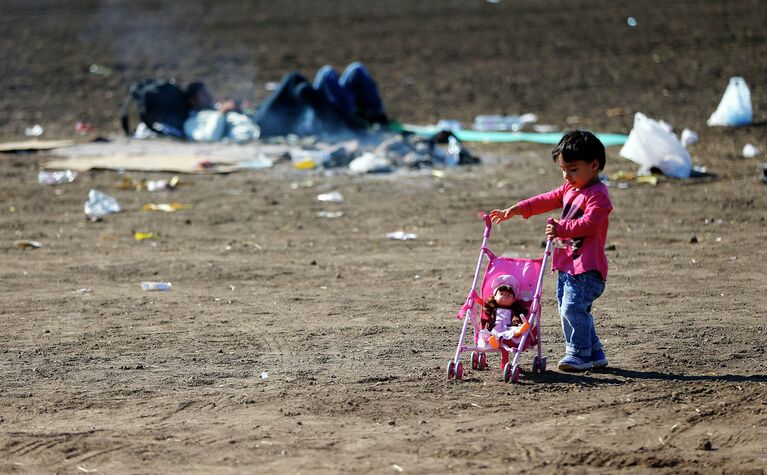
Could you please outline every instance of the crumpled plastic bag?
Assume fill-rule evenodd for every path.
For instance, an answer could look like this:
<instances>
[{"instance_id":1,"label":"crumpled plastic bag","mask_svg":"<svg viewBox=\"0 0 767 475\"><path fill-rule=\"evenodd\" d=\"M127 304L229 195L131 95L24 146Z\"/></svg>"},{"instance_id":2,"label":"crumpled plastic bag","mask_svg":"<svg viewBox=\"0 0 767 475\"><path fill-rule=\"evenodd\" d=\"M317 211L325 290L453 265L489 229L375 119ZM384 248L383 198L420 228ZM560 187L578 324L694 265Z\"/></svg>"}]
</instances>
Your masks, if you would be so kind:
<instances>
[{"instance_id":1,"label":"crumpled plastic bag","mask_svg":"<svg viewBox=\"0 0 767 475\"><path fill-rule=\"evenodd\" d=\"M367 152L351 161L348 167L350 173L354 174L377 173L385 173L393 171L392 165L389 160L383 157L380 157L372 153Z\"/></svg>"},{"instance_id":2,"label":"crumpled plastic bag","mask_svg":"<svg viewBox=\"0 0 767 475\"><path fill-rule=\"evenodd\" d=\"M745 81L742 77L735 76L731 78L720 103L707 121L707 125L712 126L726 126L737 127L751 124L752 120L752 107L750 91Z\"/></svg>"},{"instance_id":3,"label":"crumpled plastic bag","mask_svg":"<svg viewBox=\"0 0 767 475\"><path fill-rule=\"evenodd\" d=\"M116 199L101 192L95 189L91 189L88 195L88 200L85 202L84 207L85 214L89 217L94 218L99 218L107 214L119 212L121 209Z\"/></svg>"},{"instance_id":4,"label":"crumpled plastic bag","mask_svg":"<svg viewBox=\"0 0 767 475\"><path fill-rule=\"evenodd\" d=\"M635 114L634 125L625 144L620 151L619 155L640 165L640 174L648 174L651 168L658 168L665 175L677 178L689 178L692 168L692 163L689 153L673 133L656 120L647 117L639 112Z\"/></svg>"}]
</instances>

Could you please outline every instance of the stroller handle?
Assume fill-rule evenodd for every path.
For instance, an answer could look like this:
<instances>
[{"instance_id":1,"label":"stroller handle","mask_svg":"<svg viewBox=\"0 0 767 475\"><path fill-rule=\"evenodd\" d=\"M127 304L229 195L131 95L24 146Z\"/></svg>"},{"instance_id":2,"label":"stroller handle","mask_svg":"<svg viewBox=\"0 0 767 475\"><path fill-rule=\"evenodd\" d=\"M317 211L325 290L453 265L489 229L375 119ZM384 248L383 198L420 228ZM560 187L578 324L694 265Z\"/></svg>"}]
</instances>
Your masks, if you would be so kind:
<instances>
[{"instance_id":1,"label":"stroller handle","mask_svg":"<svg viewBox=\"0 0 767 475\"><path fill-rule=\"evenodd\" d=\"M485 224L485 228L484 235L485 238L489 238L492 225L491 219L489 215L488 214L484 214L483 213L482 218Z\"/></svg>"}]
</instances>

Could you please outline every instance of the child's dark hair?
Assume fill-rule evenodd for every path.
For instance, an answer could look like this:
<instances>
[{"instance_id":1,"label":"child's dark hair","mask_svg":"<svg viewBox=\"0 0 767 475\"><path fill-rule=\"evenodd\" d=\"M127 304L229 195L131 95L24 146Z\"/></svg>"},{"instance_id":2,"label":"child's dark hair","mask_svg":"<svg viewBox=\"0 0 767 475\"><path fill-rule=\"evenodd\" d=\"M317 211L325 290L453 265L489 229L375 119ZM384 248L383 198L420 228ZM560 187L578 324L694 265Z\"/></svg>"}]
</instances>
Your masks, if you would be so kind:
<instances>
[{"instance_id":1,"label":"child's dark hair","mask_svg":"<svg viewBox=\"0 0 767 475\"><path fill-rule=\"evenodd\" d=\"M566 133L552 151L552 159L556 162L561 154L563 162L570 163L578 161L591 162L598 159L600 172L604 169L606 162L606 157L604 145L593 133L583 130L574 130Z\"/></svg>"}]
</instances>

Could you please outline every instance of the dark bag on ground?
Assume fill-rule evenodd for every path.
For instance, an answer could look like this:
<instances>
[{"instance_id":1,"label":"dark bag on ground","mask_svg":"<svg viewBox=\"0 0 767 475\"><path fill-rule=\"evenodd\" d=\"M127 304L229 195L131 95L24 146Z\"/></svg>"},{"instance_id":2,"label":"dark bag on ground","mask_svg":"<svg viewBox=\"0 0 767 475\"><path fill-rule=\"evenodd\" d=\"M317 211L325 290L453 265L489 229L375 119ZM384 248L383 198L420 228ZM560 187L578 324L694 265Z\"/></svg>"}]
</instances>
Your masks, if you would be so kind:
<instances>
[{"instance_id":1,"label":"dark bag on ground","mask_svg":"<svg viewBox=\"0 0 767 475\"><path fill-rule=\"evenodd\" d=\"M121 115L121 125L127 135L132 136L135 131L130 128L129 119L131 104L135 102L141 122L154 132L160 135L184 138L183 125L188 113L184 93L173 80L157 80L148 79L134 83L131 87L122 108Z\"/></svg>"}]
</instances>

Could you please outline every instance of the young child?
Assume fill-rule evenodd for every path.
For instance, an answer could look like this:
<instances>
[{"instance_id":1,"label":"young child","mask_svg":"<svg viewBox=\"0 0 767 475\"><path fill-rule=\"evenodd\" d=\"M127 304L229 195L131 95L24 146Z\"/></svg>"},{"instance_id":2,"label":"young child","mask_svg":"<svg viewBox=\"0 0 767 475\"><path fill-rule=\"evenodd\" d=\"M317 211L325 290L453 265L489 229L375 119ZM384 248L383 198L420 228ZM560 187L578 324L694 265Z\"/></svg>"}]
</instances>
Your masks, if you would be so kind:
<instances>
[{"instance_id":1,"label":"young child","mask_svg":"<svg viewBox=\"0 0 767 475\"><path fill-rule=\"evenodd\" d=\"M606 160L604 146L595 135L587 131L576 130L566 134L552 151L552 158L562 170L564 184L554 190L522 201L504 210L493 210L489 215L496 224L519 214L526 218L563 207L560 219L546 226L546 236L556 239L553 260L553 269L558 271L557 296L563 332L566 344L566 354L558 363L559 370L575 372L606 367L608 363L601 341L597 335L592 314L592 304L604 291L608 268L608 263L604 250L608 226L608 217L612 208L607 188L599 179L599 172L604 168Z\"/></svg>"}]
</instances>

